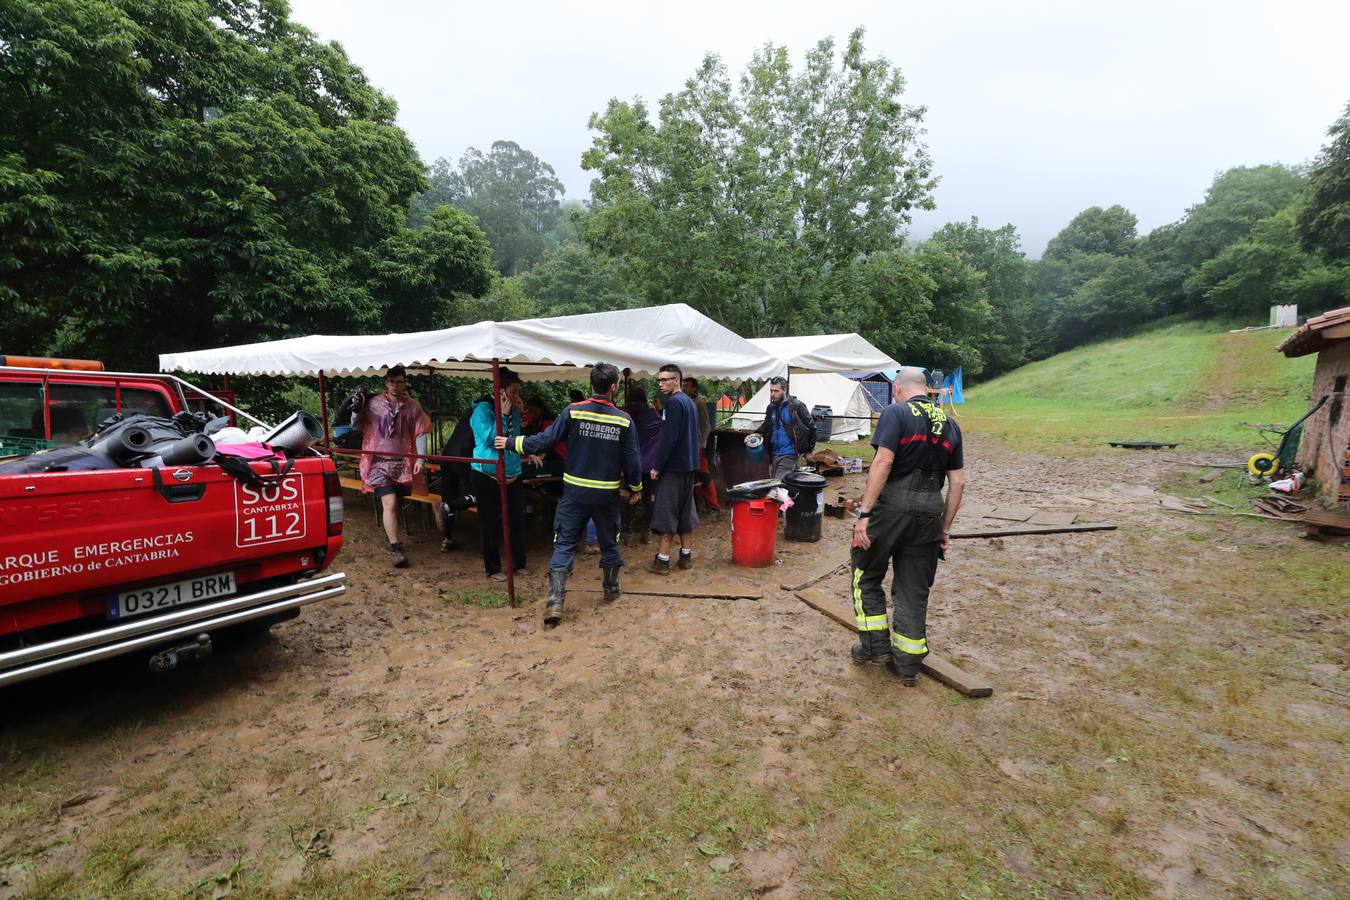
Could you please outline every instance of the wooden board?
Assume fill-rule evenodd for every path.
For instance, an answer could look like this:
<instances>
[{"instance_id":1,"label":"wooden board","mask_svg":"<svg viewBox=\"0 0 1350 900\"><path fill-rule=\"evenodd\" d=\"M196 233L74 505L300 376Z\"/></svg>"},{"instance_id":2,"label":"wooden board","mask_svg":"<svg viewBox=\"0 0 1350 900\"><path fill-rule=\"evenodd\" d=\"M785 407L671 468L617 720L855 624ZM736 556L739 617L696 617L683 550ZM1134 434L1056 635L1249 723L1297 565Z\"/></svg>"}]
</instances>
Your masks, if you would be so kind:
<instances>
[{"instance_id":1,"label":"wooden board","mask_svg":"<svg viewBox=\"0 0 1350 900\"><path fill-rule=\"evenodd\" d=\"M1086 523L1082 524L1057 526L1039 526L1029 525L1022 527L1000 528L970 531L954 531L949 534L950 539L994 538L1010 536L1072 533L1114 530L1118 527L1113 523Z\"/></svg>"},{"instance_id":2,"label":"wooden board","mask_svg":"<svg viewBox=\"0 0 1350 900\"><path fill-rule=\"evenodd\" d=\"M978 698L992 696L993 688L989 683L968 673L939 655L930 651L921 664L921 672L967 696ZM835 610L841 604L818 591L799 591L794 594L802 602L826 616L844 628L856 634L856 624Z\"/></svg>"},{"instance_id":3,"label":"wooden board","mask_svg":"<svg viewBox=\"0 0 1350 900\"><path fill-rule=\"evenodd\" d=\"M1350 515L1342 513L1317 511L1304 514L1301 518L1309 536L1318 537L1324 532L1336 534L1350 534Z\"/></svg>"},{"instance_id":4,"label":"wooden board","mask_svg":"<svg viewBox=\"0 0 1350 900\"><path fill-rule=\"evenodd\" d=\"M1071 525L1077 517L1077 512L1067 511L1047 511L1043 510L1038 512L1028 520L1028 524L1049 526L1060 525Z\"/></svg>"},{"instance_id":5,"label":"wooden board","mask_svg":"<svg viewBox=\"0 0 1350 900\"><path fill-rule=\"evenodd\" d=\"M1010 521L1025 522L1038 512L1032 507L1013 505L1000 505L993 510L984 514L985 518L997 519Z\"/></svg>"}]
</instances>

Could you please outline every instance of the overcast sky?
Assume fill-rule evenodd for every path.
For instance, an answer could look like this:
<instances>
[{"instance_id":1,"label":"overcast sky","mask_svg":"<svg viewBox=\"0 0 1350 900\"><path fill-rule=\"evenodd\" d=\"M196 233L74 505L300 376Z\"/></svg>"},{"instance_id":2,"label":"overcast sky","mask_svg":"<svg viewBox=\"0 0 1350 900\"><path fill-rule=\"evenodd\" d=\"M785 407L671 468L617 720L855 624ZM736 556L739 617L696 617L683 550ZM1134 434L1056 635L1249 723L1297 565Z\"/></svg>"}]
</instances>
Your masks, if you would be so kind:
<instances>
[{"instance_id":1,"label":"overcast sky","mask_svg":"<svg viewBox=\"0 0 1350 900\"><path fill-rule=\"evenodd\" d=\"M945 222L977 216L986 227L1015 223L1029 256L1038 257L1047 240L1084 207L1120 203L1138 215L1141 233L1177 219L1200 198L1216 173L1237 165L1308 162L1324 143L1326 130L1350 100L1350 2L1227 2L1039 3L775 2L721 2L450 3L425 0L293 0L294 18L328 39L338 40L376 85L398 100L401 121L426 161L512 139L555 167L571 198L587 198L590 176L579 167L590 140L586 120L612 97L645 99L654 110L661 95L679 89L707 52L717 53L736 74L766 41L789 48L795 62L819 38L833 34L841 43L855 26L865 26L868 55L886 55L908 80L905 102L927 106L927 141L940 179L934 212L916 212L911 234L920 238Z\"/></svg>"}]
</instances>

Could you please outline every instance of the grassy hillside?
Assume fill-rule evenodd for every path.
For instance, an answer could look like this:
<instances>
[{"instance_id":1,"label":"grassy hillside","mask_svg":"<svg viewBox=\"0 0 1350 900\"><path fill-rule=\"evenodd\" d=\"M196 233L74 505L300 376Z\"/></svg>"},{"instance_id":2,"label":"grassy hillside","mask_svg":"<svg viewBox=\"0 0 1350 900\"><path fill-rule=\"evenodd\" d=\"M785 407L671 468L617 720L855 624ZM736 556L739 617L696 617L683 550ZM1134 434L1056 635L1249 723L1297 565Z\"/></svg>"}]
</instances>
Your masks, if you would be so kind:
<instances>
[{"instance_id":1,"label":"grassy hillside","mask_svg":"<svg viewBox=\"0 0 1350 900\"><path fill-rule=\"evenodd\" d=\"M968 432L993 434L1043 447L1100 446L1106 440L1145 440L1178 441L1188 448L1257 449L1262 444L1253 427L1258 424L1288 425L1306 410L1315 358L1287 359L1274 349L1289 331L1230 334L1213 324L1187 322L1163 326L1128 337L1086 346L1034 363L967 391L967 404L961 410L961 424Z\"/></svg>"}]
</instances>

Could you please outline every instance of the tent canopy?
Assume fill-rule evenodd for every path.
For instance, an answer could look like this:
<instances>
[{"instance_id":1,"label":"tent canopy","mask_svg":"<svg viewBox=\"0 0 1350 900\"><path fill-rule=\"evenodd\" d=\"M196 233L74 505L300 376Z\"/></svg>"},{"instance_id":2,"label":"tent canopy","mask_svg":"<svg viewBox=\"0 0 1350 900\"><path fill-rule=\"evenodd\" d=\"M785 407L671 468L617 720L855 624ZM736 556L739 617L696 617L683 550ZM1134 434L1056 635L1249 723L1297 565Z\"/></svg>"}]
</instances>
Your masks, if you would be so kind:
<instances>
[{"instance_id":1,"label":"tent canopy","mask_svg":"<svg viewBox=\"0 0 1350 900\"><path fill-rule=\"evenodd\" d=\"M830 436L819 435L818 440L852 441L870 434L872 411L861 384L833 373L793 375L790 384L792 394L809 408L819 405L831 407L834 418ZM731 427L741 429L755 428L760 425L770 402L770 386L766 384L731 418Z\"/></svg>"},{"instance_id":2,"label":"tent canopy","mask_svg":"<svg viewBox=\"0 0 1350 900\"><path fill-rule=\"evenodd\" d=\"M452 328L406 334L333 336L315 335L217 349L161 354L160 370L233 375L378 375L395 365L443 374L483 378L495 358L527 380L573 380L595 363L606 362L631 370L634 377L652 377L663 363L676 363L686 375L707 378L762 379L785 373L784 362L685 304L497 323L489 321Z\"/></svg>"},{"instance_id":3,"label":"tent canopy","mask_svg":"<svg viewBox=\"0 0 1350 900\"><path fill-rule=\"evenodd\" d=\"M855 333L840 334L750 339L752 343L764 351L787 362L792 373L834 373L857 370L895 370L900 365L868 341Z\"/></svg>"}]
</instances>

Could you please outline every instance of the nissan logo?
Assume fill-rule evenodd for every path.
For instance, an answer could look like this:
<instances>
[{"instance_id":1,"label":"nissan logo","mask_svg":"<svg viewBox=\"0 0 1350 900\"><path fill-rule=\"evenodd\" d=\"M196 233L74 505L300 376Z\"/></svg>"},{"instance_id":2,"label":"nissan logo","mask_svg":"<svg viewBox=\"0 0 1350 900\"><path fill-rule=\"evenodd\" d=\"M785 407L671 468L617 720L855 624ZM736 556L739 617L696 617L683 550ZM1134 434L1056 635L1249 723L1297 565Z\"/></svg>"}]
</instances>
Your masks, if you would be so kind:
<instances>
[{"instance_id":1,"label":"nissan logo","mask_svg":"<svg viewBox=\"0 0 1350 900\"><path fill-rule=\"evenodd\" d=\"M175 469L172 475L174 479L180 482L187 482L192 478L192 474L191 470L185 468Z\"/></svg>"}]
</instances>

